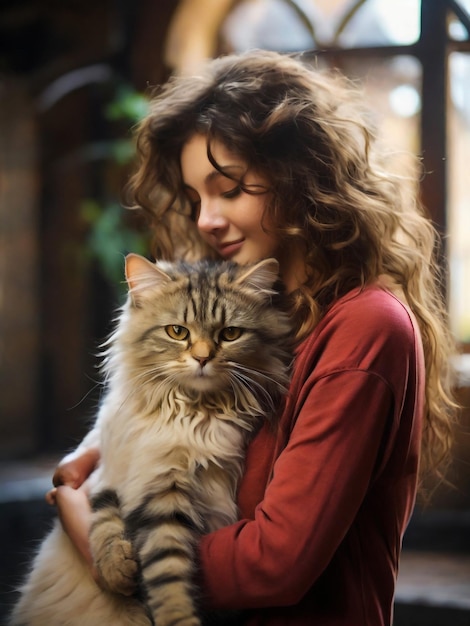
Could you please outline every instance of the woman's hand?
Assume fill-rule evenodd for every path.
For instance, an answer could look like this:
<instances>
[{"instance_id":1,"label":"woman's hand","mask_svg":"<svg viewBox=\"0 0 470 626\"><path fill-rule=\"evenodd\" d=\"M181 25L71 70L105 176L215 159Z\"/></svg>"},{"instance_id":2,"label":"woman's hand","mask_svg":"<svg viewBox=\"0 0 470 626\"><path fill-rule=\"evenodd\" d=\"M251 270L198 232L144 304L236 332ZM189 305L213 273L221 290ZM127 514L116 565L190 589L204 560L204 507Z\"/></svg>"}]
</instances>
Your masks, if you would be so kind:
<instances>
[{"instance_id":1,"label":"woman's hand","mask_svg":"<svg viewBox=\"0 0 470 626\"><path fill-rule=\"evenodd\" d=\"M60 520L65 531L78 551L83 557L89 566L94 578L98 583L98 577L94 567L89 542L89 533L92 512L89 502L86 481L98 463L100 454L98 448L91 448L79 454L74 452L64 458L57 467L53 477L54 488L46 494L46 501L52 505L56 505Z\"/></svg>"},{"instance_id":2,"label":"woman's hand","mask_svg":"<svg viewBox=\"0 0 470 626\"><path fill-rule=\"evenodd\" d=\"M53 476L53 483L55 487L62 485L67 485L77 490L83 484L95 468L100 458L100 453L98 448L89 448L84 451L78 452L73 452L63 458L57 467ZM54 504L53 501L48 503Z\"/></svg>"}]
</instances>

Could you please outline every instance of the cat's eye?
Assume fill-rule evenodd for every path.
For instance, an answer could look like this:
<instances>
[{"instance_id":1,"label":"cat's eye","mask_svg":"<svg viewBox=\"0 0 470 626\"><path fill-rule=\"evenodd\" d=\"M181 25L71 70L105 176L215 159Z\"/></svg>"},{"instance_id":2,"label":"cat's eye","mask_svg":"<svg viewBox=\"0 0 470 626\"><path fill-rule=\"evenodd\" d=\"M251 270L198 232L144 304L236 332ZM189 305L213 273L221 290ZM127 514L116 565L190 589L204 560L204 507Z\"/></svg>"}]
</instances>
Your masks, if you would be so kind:
<instances>
[{"instance_id":1,"label":"cat's eye","mask_svg":"<svg viewBox=\"0 0 470 626\"><path fill-rule=\"evenodd\" d=\"M169 325L165 327L166 333L173 339L180 341L187 339L189 335L189 330L183 326L175 325Z\"/></svg>"},{"instance_id":2,"label":"cat's eye","mask_svg":"<svg viewBox=\"0 0 470 626\"><path fill-rule=\"evenodd\" d=\"M242 335L243 329L242 329L238 327L227 327L221 330L219 337L220 339L226 341L234 341L240 337Z\"/></svg>"}]
</instances>

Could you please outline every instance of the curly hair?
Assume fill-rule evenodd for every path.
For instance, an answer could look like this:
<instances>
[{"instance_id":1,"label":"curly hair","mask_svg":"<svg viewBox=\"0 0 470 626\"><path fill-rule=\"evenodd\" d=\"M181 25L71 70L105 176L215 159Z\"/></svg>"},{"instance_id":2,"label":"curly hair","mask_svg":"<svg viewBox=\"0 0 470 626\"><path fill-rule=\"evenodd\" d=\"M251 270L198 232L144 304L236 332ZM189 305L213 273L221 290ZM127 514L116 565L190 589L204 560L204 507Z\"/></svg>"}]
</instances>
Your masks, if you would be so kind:
<instances>
[{"instance_id":1,"label":"curly hair","mask_svg":"<svg viewBox=\"0 0 470 626\"><path fill-rule=\"evenodd\" d=\"M379 150L376 134L359 91L339 73L318 70L291 56L265 51L255 51L211 60L197 76L174 76L154 94L149 113L137 129L138 167L129 184L132 206L141 208L152 218L156 258L214 256L199 236L184 192L179 159L184 144L197 132L207 136L209 159L217 167L210 150L211 141L218 140L271 183L265 213L276 234L289 245L303 249L308 276L304 284L293 295L292 307L299 320L299 338L308 334L334 300L352 289L384 278L400 290L418 321L424 345L426 372L426 411L421 460L421 471L440 468L449 457L454 409L450 357L454 348L448 325L438 258L439 235L419 204L418 193L386 164L386 153Z\"/></svg>"}]
</instances>

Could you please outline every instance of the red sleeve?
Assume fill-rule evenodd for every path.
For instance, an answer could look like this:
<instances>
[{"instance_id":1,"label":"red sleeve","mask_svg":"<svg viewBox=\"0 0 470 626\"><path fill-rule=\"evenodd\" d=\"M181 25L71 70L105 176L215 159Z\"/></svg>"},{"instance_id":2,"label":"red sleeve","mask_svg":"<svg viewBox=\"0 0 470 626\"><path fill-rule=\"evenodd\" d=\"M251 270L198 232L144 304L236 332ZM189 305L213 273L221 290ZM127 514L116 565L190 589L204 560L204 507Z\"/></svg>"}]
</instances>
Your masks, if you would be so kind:
<instances>
[{"instance_id":1,"label":"red sleeve","mask_svg":"<svg viewBox=\"0 0 470 626\"><path fill-rule=\"evenodd\" d=\"M387 311L379 297L379 307L374 309L374 300L364 299L364 306L350 305L334 315L312 343L314 355L302 364L296 375L301 379L300 388L295 391L293 416L295 423L286 446L275 462L272 480L268 485L263 500L256 508L254 520L244 520L203 537L200 548L203 587L211 608L260 608L296 604L312 586L330 561L349 529L366 495L383 448L384 436L391 439L407 384L407 374L415 343L412 323L401 304L392 303Z\"/></svg>"}]
</instances>

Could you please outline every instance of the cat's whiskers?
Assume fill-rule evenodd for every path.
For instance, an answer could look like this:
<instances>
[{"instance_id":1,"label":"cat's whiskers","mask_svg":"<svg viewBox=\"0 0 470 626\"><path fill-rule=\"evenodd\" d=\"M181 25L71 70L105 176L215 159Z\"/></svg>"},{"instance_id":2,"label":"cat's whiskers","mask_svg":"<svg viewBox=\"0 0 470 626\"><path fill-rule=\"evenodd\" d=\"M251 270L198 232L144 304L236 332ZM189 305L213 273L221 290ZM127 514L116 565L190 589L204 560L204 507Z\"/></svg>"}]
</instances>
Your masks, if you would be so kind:
<instances>
[{"instance_id":1,"label":"cat's whiskers","mask_svg":"<svg viewBox=\"0 0 470 626\"><path fill-rule=\"evenodd\" d=\"M231 371L231 377L241 384L244 389L249 391L254 399L258 396L263 398L265 403L269 409L274 409L275 404L272 395L267 391L263 385L252 378L239 371ZM240 394L240 388L235 389L232 383L235 392Z\"/></svg>"},{"instance_id":2,"label":"cat's whiskers","mask_svg":"<svg viewBox=\"0 0 470 626\"><path fill-rule=\"evenodd\" d=\"M126 386L128 392L126 396L122 401L120 405L120 410L138 394L142 398L142 383L152 390L152 395L153 401L150 403L157 406L162 396L162 392L166 391L168 382L176 382L177 378L176 374L172 374L168 372L168 368L161 365L155 365L151 370L143 368L140 372L136 372L131 375ZM159 376L162 372L165 376Z\"/></svg>"},{"instance_id":3,"label":"cat's whiskers","mask_svg":"<svg viewBox=\"0 0 470 626\"><path fill-rule=\"evenodd\" d=\"M255 369L239 363L232 362L230 365L235 373L247 372L248 376L247 374L246 379L252 382L256 382L255 378L263 378L278 387L280 391L284 393L287 389L288 379L287 374L285 378L285 383L273 377L268 371L264 371L260 369Z\"/></svg>"}]
</instances>

